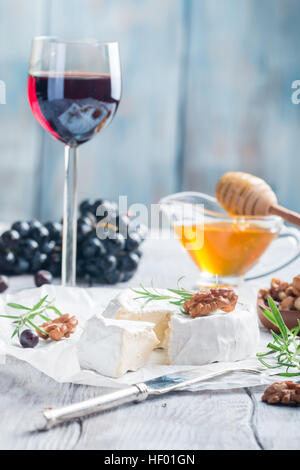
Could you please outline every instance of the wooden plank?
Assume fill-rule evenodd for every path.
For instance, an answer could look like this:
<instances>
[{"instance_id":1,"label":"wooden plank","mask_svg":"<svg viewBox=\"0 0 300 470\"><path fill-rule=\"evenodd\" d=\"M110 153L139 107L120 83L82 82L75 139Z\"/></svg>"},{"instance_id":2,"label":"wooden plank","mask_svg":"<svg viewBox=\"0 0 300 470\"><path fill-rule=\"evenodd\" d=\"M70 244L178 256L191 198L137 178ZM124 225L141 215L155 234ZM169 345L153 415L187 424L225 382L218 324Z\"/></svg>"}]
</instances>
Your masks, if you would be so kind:
<instances>
[{"instance_id":1,"label":"wooden plank","mask_svg":"<svg viewBox=\"0 0 300 470\"><path fill-rule=\"evenodd\" d=\"M245 391L192 393L186 392L178 393L156 399L151 399L141 404L134 404L53 429L46 433L31 432L36 417L41 409L46 406L59 407L69 403L91 398L108 391L93 387L78 386L66 384L58 384L21 361L9 360L6 366L0 366L0 435L0 449L50 450L99 449L111 450L154 449L160 450L167 449L258 449L250 424L252 409L251 402Z\"/></svg>"},{"instance_id":2,"label":"wooden plank","mask_svg":"<svg viewBox=\"0 0 300 470\"><path fill-rule=\"evenodd\" d=\"M1 430L0 449L20 449L24 450L33 449L39 450L58 449L72 449L76 444L80 436L81 431L78 423L74 422L68 426L57 429L52 433L41 434L32 432L34 420L38 412L46 406L57 406L70 403L70 401L79 399L80 395L76 393L77 387L72 385L61 385L51 380L27 364L20 361L9 360L7 365L0 367L1 425L0 423Z\"/></svg>"},{"instance_id":3,"label":"wooden plank","mask_svg":"<svg viewBox=\"0 0 300 470\"><path fill-rule=\"evenodd\" d=\"M6 105L0 105L0 147L1 161L0 184L1 207L0 216L2 221L31 218L33 213L37 176L35 172L39 161L40 141L41 129L33 117L28 104L27 95L27 73L30 55L31 40L34 35L43 34L45 21L44 10L46 0L29 0L25 2L21 0L6 1L0 0L0 17L1 21L0 36L0 58L1 62L0 79L6 83Z\"/></svg>"},{"instance_id":4,"label":"wooden plank","mask_svg":"<svg viewBox=\"0 0 300 470\"><path fill-rule=\"evenodd\" d=\"M291 406L271 406L266 404L261 401L261 397L263 393L264 388L258 387L253 389L248 389L249 395L253 401L254 409L253 419L252 421L255 434L257 439L260 444L261 448L269 450L299 450L300 446L300 431L298 426L300 414L300 408ZM279 378L273 381L283 381L283 378Z\"/></svg>"},{"instance_id":5,"label":"wooden plank","mask_svg":"<svg viewBox=\"0 0 300 470\"><path fill-rule=\"evenodd\" d=\"M82 437L78 445L79 449L92 449L149 450L153 449L160 450L168 449L173 450L198 450L247 449L252 450L259 449L254 437L250 424L250 420L252 409L251 403L244 391L234 391L230 392L195 393L182 392L155 399L151 399L140 404L119 408L117 412L111 411L83 422L83 428Z\"/></svg>"},{"instance_id":6,"label":"wooden plank","mask_svg":"<svg viewBox=\"0 0 300 470\"><path fill-rule=\"evenodd\" d=\"M191 21L188 76L184 155L184 189L201 191L213 194L216 182L223 172L231 170L249 171L267 179L275 188L282 203L299 210L297 190L299 168L298 149L298 131L300 123L300 108L291 103L291 84L299 75L297 68L300 33L298 23L300 4L295 0L243 0L230 0L223 2L216 0L191 0Z\"/></svg>"},{"instance_id":7,"label":"wooden plank","mask_svg":"<svg viewBox=\"0 0 300 470\"><path fill-rule=\"evenodd\" d=\"M110 127L92 141L80 148L79 169L79 199L85 196L117 199L120 194L129 196L129 202L145 202L156 201L162 196L176 190L176 161L178 132L177 121L180 69L183 41L182 1L178 0L154 0L150 2L133 0L100 1L86 0L83 8L81 0L63 1L53 0L50 19L50 33L65 37L96 37L102 40L118 40L120 44L123 75L123 96L119 110ZM61 216L62 210L63 178L63 145L53 141L46 135L45 165L43 171L43 183L44 189L41 205L41 212L44 219ZM71 9L72 13L72 21L66 21Z\"/></svg>"}]
</instances>

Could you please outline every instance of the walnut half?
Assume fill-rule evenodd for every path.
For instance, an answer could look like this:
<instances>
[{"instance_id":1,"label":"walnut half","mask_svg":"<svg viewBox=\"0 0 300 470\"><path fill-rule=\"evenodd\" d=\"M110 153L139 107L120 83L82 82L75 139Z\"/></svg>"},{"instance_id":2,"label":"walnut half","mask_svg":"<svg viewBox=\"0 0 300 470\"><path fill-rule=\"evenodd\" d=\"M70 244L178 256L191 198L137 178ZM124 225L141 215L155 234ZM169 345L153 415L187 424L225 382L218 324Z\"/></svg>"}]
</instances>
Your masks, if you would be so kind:
<instances>
[{"instance_id":1,"label":"walnut half","mask_svg":"<svg viewBox=\"0 0 300 470\"><path fill-rule=\"evenodd\" d=\"M233 289L223 288L213 288L204 290L192 296L189 300L184 303L183 307L186 312L190 314L191 317L194 318L207 315L218 309L220 309L227 313L228 313L234 310L238 299L237 295Z\"/></svg>"},{"instance_id":2,"label":"walnut half","mask_svg":"<svg viewBox=\"0 0 300 470\"><path fill-rule=\"evenodd\" d=\"M41 329L45 331L47 335L41 334L43 333L38 332L39 336L45 340L49 338L55 341L59 341L65 338L69 338L71 334L75 332L76 327L78 324L78 319L74 316L71 317L68 313L51 321L45 323L40 326Z\"/></svg>"},{"instance_id":3,"label":"walnut half","mask_svg":"<svg viewBox=\"0 0 300 470\"><path fill-rule=\"evenodd\" d=\"M295 403L300 404L300 384L297 384L291 381L286 381L282 382L276 382L267 388L264 393L261 400L269 404L279 404L277 403L288 404Z\"/></svg>"}]
</instances>

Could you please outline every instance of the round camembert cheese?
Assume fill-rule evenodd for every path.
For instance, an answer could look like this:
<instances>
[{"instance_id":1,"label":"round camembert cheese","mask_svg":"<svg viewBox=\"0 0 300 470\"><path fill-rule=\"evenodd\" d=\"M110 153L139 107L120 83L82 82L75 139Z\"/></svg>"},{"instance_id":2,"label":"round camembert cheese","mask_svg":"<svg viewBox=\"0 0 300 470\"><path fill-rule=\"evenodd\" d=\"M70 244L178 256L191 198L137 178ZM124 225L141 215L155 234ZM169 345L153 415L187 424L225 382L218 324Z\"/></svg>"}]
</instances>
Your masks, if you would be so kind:
<instances>
[{"instance_id":1,"label":"round camembert cheese","mask_svg":"<svg viewBox=\"0 0 300 470\"><path fill-rule=\"evenodd\" d=\"M147 321L155 324L154 331L160 342L159 346L167 350L169 364L186 365L202 365L220 361L225 362L243 360L256 354L259 340L259 330L254 305L238 301L235 311L228 313L218 310L206 316L193 318L180 312L180 308L166 300L146 302L147 299L137 299L138 295L130 289L126 289L116 298L111 301L103 313L103 316L122 320ZM158 289L157 291L163 295L170 294L167 290Z\"/></svg>"}]
</instances>

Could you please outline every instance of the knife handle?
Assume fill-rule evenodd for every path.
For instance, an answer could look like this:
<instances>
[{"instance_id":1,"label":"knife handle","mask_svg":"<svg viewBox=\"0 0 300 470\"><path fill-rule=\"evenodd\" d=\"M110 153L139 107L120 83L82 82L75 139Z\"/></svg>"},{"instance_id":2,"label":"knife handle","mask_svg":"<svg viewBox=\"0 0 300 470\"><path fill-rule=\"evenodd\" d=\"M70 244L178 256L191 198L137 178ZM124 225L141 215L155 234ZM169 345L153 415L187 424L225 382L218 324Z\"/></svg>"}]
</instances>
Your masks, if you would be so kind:
<instances>
[{"instance_id":1,"label":"knife handle","mask_svg":"<svg viewBox=\"0 0 300 470\"><path fill-rule=\"evenodd\" d=\"M36 430L48 430L58 425L83 416L87 416L92 414L111 409L130 402L138 402L146 400L149 394L147 386L143 383L136 385L91 399L64 407L63 408L46 410L42 412L42 416L39 417L39 421L35 425Z\"/></svg>"}]
</instances>

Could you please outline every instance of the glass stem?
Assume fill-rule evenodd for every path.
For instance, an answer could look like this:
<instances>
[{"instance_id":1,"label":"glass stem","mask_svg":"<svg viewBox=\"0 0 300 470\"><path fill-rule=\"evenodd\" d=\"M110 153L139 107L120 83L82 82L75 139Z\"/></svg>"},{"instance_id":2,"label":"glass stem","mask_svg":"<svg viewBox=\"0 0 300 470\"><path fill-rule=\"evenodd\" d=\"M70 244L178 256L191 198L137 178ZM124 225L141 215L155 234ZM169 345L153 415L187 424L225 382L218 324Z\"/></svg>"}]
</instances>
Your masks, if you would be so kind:
<instances>
[{"instance_id":1,"label":"glass stem","mask_svg":"<svg viewBox=\"0 0 300 470\"><path fill-rule=\"evenodd\" d=\"M65 174L64 197L63 237L62 258L62 286L76 286L76 259L77 237L77 148L65 146Z\"/></svg>"}]
</instances>

